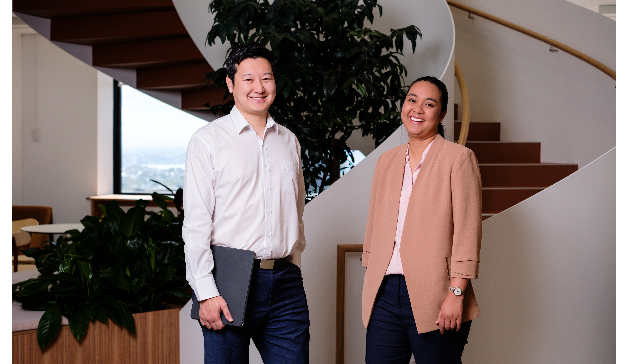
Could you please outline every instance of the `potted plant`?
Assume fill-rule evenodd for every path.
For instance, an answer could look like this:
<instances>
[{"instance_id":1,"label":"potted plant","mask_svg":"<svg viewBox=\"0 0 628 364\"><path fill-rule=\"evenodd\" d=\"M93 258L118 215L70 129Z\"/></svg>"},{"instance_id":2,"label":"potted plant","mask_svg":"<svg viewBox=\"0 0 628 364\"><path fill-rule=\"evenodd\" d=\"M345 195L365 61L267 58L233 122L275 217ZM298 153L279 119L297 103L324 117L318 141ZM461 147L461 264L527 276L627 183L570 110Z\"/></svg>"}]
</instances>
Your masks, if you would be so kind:
<instances>
[{"instance_id":1,"label":"potted plant","mask_svg":"<svg viewBox=\"0 0 628 364\"><path fill-rule=\"evenodd\" d=\"M83 231L72 230L44 247L26 250L24 254L35 259L36 266L40 273L39 277L22 282L13 285L13 299L21 303L24 310L45 311L37 327L37 341L42 351L55 338L60 329L62 316L67 317L72 335L80 342L85 335L90 322L97 320L105 323L109 320L135 334L135 322L132 314L164 309L168 302L179 301L184 304L191 296L191 291L185 277L185 266L182 235L183 213L176 214L168 210L165 197L153 192L152 199L162 210L158 212L146 212L149 201L139 200L128 212L123 211L115 201L100 206L104 214L102 218L87 216L80 221L84 226Z\"/></svg>"},{"instance_id":2,"label":"potted plant","mask_svg":"<svg viewBox=\"0 0 628 364\"><path fill-rule=\"evenodd\" d=\"M309 201L340 177L341 165L348 160L353 160L352 153L346 142L353 132L360 132L364 136L372 136L377 146L401 125L399 104L407 92L404 78L408 72L399 57L403 52L405 39L409 39L414 53L418 37L423 36L415 24L392 30L387 34L368 28L366 22L374 23L376 9L382 15L382 6L375 0L273 0L210 1L209 10L215 14L214 23L207 36L207 43L211 45L218 41L234 45L254 41L269 47L275 56L277 94L269 112L276 121L291 130L297 137L301 146L305 183ZM221 68L206 76L207 81L219 87L226 87L226 68ZM231 101L221 105L206 105L215 113L227 114L234 105Z\"/></svg>"}]
</instances>

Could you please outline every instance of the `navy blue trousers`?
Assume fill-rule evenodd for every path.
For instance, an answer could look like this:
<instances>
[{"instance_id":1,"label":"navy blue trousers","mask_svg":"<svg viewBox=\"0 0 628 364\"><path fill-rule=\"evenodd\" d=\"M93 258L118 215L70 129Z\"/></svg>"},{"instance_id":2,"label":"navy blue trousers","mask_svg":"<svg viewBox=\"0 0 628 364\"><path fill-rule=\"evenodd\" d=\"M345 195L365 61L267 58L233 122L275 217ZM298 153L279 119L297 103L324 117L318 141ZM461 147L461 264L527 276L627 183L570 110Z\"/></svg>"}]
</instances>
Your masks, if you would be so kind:
<instances>
[{"instance_id":1,"label":"navy blue trousers","mask_svg":"<svg viewBox=\"0 0 628 364\"><path fill-rule=\"evenodd\" d=\"M460 363L464 347L467 342L471 321L464 322L459 331L448 330L442 335L439 330L418 334L404 276L400 275L389 275L384 278L377 295L372 315L367 329L366 344L366 364L408 364L412 353L417 364ZM435 322L437 317L433 317Z\"/></svg>"},{"instance_id":2,"label":"navy blue trousers","mask_svg":"<svg viewBox=\"0 0 628 364\"><path fill-rule=\"evenodd\" d=\"M249 364L249 344L252 339L265 364L307 364L309 360L309 313L300 268L290 262L282 269L270 270L254 269L252 278L243 327L236 327L228 325L222 329L215 331L203 327L205 355L205 364Z\"/></svg>"}]
</instances>

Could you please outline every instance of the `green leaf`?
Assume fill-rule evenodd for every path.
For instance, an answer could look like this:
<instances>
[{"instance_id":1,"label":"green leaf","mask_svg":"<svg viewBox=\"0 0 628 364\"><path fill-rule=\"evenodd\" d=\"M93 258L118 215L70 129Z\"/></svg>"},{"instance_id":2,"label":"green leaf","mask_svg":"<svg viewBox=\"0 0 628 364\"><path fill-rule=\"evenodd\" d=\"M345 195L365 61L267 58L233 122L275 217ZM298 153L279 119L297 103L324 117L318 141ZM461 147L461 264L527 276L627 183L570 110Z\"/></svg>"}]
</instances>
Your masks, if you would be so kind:
<instances>
[{"instance_id":1,"label":"green leaf","mask_svg":"<svg viewBox=\"0 0 628 364\"><path fill-rule=\"evenodd\" d=\"M151 196L152 196L153 202L159 206L162 210L167 210L167 204L165 200L162 195L158 194L157 192L153 192Z\"/></svg>"},{"instance_id":2,"label":"green leaf","mask_svg":"<svg viewBox=\"0 0 628 364\"><path fill-rule=\"evenodd\" d=\"M357 78L357 75L353 75L355 76L352 76L344 82L340 88L340 90L344 90L353 85L353 84Z\"/></svg>"},{"instance_id":3,"label":"green leaf","mask_svg":"<svg viewBox=\"0 0 628 364\"><path fill-rule=\"evenodd\" d=\"M151 269L154 273L155 269L155 246L153 242L152 238L149 238L149 245L150 259L150 263Z\"/></svg>"},{"instance_id":4,"label":"green leaf","mask_svg":"<svg viewBox=\"0 0 628 364\"><path fill-rule=\"evenodd\" d=\"M40 349L43 350L57 335L60 329L62 317L60 309L56 304L45 311L40 320L38 325L37 332L37 339Z\"/></svg>"},{"instance_id":5,"label":"green leaf","mask_svg":"<svg viewBox=\"0 0 628 364\"><path fill-rule=\"evenodd\" d=\"M363 97L365 97L367 96L366 91L364 87L364 86L361 85L363 84L357 83L356 85L360 93Z\"/></svg>"},{"instance_id":6,"label":"green leaf","mask_svg":"<svg viewBox=\"0 0 628 364\"><path fill-rule=\"evenodd\" d=\"M88 317L81 312L82 311L78 311L67 317L70 329L72 333L77 340L77 341L81 342L88 328L89 321Z\"/></svg>"},{"instance_id":7,"label":"green leaf","mask_svg":"<svg viewBox=\"0 0 628 364\"><path fill-rule=\"evenodd\" d=\"M117 301L116 305L121 323L133 334L135 334L135 323L134 318L131 313L126 304L121 301Z\"/></svg>"},{"instance_id":8,"label":"green leaf","mask_svg":"<svg viewBox=\"0 0 628 364\"><path fill-rule=\"evenodd\" d=\"M60 265L59 266L59 272L62 273L71 273L72 264L72 260L70 256L66 256L62 261Z\"/></svg>"},{"instance_id":9,"label":"green leaf","mask_svg":"<svg viewBox=\"0 0 628 364\"><path fill-rule=\"evenodd\" d=\"M144 221L145 212L145 208L137 207L132 207L127 213L124 217L120 225L120 229L123 235L127 237L130 237L136 233L140 226Z\"/></svg>"},{"instance_id":10,"label":"green leaf","mask_svg":"<svg viewBox=\"0 0 628 364\"><path fill-rule=\"evenodd\" d=\"M174 191L164 184L160 182L153 179L150 179L150 181L158 184L162 186L168 190L171 194L174 194Z\"/></svg>"},{"instance_id":11,"label":"green leaf","mask_svg":"<svg viewBox=\"0 0 628 364\"><path fill-rule=\"evenodd\" d=\"M335 92L337 85L337 79L336 75L329 75L329 74L324 77L323 82L324 93L328 96L330 96Z\"/></svg>"},{"instance_id":12,"label":"green leaf","mask_svg":"<svg viewBox=\"0 0 628 364\"><path fill-rule=\"evenodd\" d=\"M101 322L104 323L108 323L108 318L107 311L103 306L99 306L96 313L95 318Z\"/></svg>"},{"instance_id":13,"label":"green leaf","mask_svg":"<svg viewBox=\"0 0 628 364\"><path fill-rule=\"evenodd\" d=\"M145 208L149 205L150 201L141 199L135 202L135 205L136 207Z\"/></svg>"},{"instance_id":14,"label":"green leaf","mask_svg":"<svg viewBox=\"0 0 628 364\"><path fill-rule=\"evenodd\" d=\"M80 260L76 260L82 273L84 278L89 282L92 280L92 270L91 263L89 262L84 261Z\"/></svg>"},{"instance_id":15,"label":"green leaf","mask_svg":"<svg viewBox=\"0 0 628 364\"><path fill-rule=\"evenodd\" d=\"M98 205L99 207L103 213L103 217L107 217L107 209L105 205L99 204Z\"/></svg>"}]
</instances>

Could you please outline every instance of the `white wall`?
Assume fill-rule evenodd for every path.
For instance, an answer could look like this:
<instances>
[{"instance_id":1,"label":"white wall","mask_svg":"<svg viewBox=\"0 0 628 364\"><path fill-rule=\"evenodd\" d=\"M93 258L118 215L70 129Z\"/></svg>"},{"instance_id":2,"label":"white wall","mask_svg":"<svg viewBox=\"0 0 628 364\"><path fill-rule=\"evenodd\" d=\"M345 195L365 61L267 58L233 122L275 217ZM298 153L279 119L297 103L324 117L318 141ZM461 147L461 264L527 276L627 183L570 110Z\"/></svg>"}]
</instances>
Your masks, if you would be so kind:
<instances>
[{"instance_id":1,"label":"white wall","mask_svg":"<svg viewBox=\"0 0 628 364\"><path fill-rule=\"evenodd\" d=\"M606 154L560 182L514 207L485 221L483 225L482 256L480 278L474 286L482 314L473 324L464 359L466 363L614 363L616 346L615 337L615 230L615 174L616 154L614 148Z\"/></svg>"},{"instance_id":2,"label":"white wall","mask_svg":"<svg viewBox=\"0 0 628 364\"><path fill-rule=\"evenodd\" d=\"M576 163L582 167L615 146L615 81L591 66L561 51L552 54L546 44L477 16L472 21L465 12L452 8L456 28L456 57L461 67L469 90L472 121L493 121L502 123L502 140L542 142L542 162ZM615 21L563 0L544 0L512 1L464 0L463 3L520 25L559 41L586 54L615 69Z\"/></svg>"},{"instance_id":3,"label":"white wall","mask_svg":"<svg viewBox=\"0 0 628 364\"><path fill-rule=\"evenodd\" d=\"M614 5L616 4L616 0L566 0L568 1L575 4L580 6L597 13L599 10L599 6L602 5Z\"/></svg>"},{"instance_id":4,"label":"white wall","mask_svg":"<svg viewBox=\"0 0 628 364\"><path fill-rule=\"evenodd\" d=\"M98 193L112 193L112 80L89 66L69 55L47 40L36 34L24 34L14 31L13 40L13 148L12 204L53 206L53 221L59 223L77 222L91 211L86 197ZM33 133L39 133L39 141L34 140ZM104 137L99 140L99 132Z\"/></svg>"}]
</instances>

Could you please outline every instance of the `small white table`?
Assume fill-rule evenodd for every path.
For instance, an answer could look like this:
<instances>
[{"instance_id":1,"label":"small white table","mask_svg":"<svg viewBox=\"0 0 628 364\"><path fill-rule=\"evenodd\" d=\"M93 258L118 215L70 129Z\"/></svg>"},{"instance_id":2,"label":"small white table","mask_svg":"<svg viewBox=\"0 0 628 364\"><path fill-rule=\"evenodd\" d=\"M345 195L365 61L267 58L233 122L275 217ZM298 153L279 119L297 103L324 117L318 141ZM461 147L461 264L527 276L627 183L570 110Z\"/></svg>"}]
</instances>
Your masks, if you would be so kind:
<instances>
[{"instance_id":1,"label":"small white table","mask_svg":"<svg viewBox=\"0 0 628 364\"><path fill-rule=\"evenodd\" d=\"M79 223L66 223L64 224L47 224L26 226L21 228L21 230L27 232L31 233L48 234L64 234L66 231L75 229L81 231L83 230L84 226Z\"/></svg>"}]
</instances>

